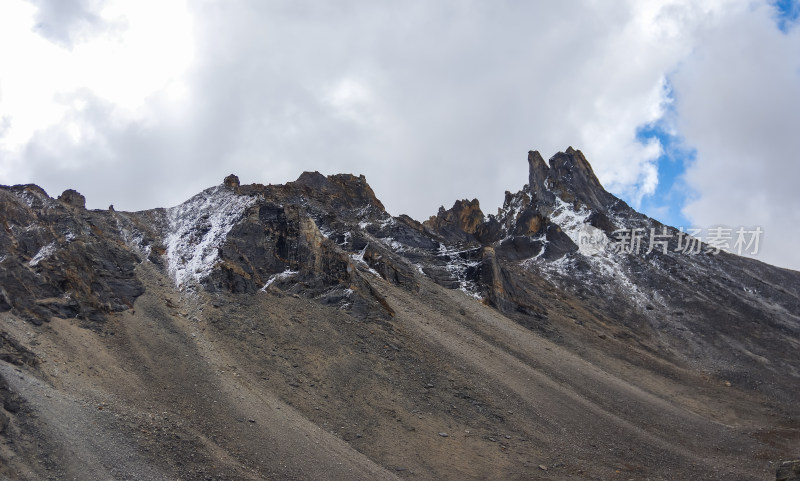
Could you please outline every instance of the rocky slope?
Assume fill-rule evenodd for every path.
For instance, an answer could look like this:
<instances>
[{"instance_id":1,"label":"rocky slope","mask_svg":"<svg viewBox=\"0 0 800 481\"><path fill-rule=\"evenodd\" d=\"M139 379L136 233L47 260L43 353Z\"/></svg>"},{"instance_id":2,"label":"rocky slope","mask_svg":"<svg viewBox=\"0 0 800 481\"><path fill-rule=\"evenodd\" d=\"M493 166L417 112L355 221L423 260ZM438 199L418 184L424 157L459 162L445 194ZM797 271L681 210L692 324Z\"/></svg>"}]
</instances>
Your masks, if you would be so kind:
<instances>
[{"instance_id":1,"label":"rocky slope","mask_svg":"<svg viewBox=\"0 0 800 481\"><path fill-rule=\"evenodd\" d=\"M701 246L697 255L684 253L682 233L638 213L603 189L582 153L569 148L546 161L536 152L529 153L529 183L518 193L509 193L496 215L484 215L477 201L461 200L422 223L388 213L362 176L305 173L286 185L242 185L233 175L176 207L139 212L87 210L82 195L68 190L55 200L35 185L0 187L0 467L0 479L771 479L782 461L799 456L800 426L800 274ZM635 252L616 243L623 228L661 235L657 248Z\"/></svg>"}]
</instances>

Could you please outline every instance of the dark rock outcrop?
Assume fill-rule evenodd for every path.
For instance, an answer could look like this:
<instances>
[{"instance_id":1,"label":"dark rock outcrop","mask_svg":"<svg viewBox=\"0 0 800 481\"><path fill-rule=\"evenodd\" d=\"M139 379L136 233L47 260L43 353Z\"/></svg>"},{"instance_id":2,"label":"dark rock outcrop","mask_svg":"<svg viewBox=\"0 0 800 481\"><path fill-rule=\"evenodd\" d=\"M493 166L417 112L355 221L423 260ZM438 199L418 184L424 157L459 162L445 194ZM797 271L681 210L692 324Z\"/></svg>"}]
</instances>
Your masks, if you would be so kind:
<instances>
[{"instance_id":1,"label":"dark rock outcrop","mask_svg":"<svg viewBox=\"0 0 800 481\"><path fill-rule=\"evenodd\" d=\"M561 199L577 206L585 206L595 212L605 212L619 200L604 189L600 183L582 152L569 147L565 152L559 152L550 159L550 170L548 178L551 183L551 190L559 195Z\"/></svg>"},{"instance_id":2,"label":"dark rock outcrop","mask_svg":"<svg viewBox=\"0 0 800 481\"><path fill-rule=\"evenodd\" d=\"M457 200L452 207L446 211L442 206L436 215L429 218L423 225L443 238L450 243L475 241L477 232L484 220L484 215L476 198L471 201L467 200Z\"/></svg>"},{"instance_id":3,"label":"dark rock outcrop","mask_svg":"<svg viewBox=\"0 0 800 481\"><path fill-rule=\"evenodd\" d=\"M776 481L800 481L800 460L793 461L788 461L782 462L780 466L776 469Z\"/></svg>"},{"instance_id":4,"label":"dark rock outcrop","mask_svg":"<svg viewBox=\"0 0 800 481\"><path fill-rule=\"evenodd\" d=\"M81 194L75 190L71 189L66 189L58 198L58 200L67 205L77 208L81 209L85 209L86 201L85 197Z\"/></svg>"},{"instance_id":5,"label":"dark rock outcrop","mask_svg":"<svg viewBox=\"0 0 800 481\"><path fill-rule=\"evenodd\" d=\"M0 233L0 248L4 254L0 258L0 311L11 311L35 324L49 321L50 317L77 318L96 322L105 320L106 314L128 309L143 291L142 285L133 272L139 261L138 256L122 245L112 221L106 213L88 212L79 216L69 212L73 208L83 208L83 197L73 191L66 191L57 203L42 190L24 185L0 190L0 215L4 228Z\"/></svg>"},{"instance_id":6,"label":"dark rock outcrop","mask_svg":"<svg viewBox=\"0 0 800 481\"><path fill-rule=\"evenodd\" d=\"M530 151L528 155L529 175L529 180L528 184L532 198L534 199L535 205L551 206L554 201L554 194L548 184L548 180L550 169L538 151Z\"/></svg>"},{"instance_id":7,"label":"dark rock outcrop","mask_svg":"<svg viewBox=\"0 0 800 481\"><path fill-rule=\"evenodd\" d=\"M234 175L235 174L231 174L224 178L223 184L228 188L232 190L237 190L240 186L240 182L238 176Z\"/></svg>"},{"instance_id":8,"label":"dark rock outcrop","mask_svg":"<svg viewBox=\"0 0 800 481\"><path fill-rule=\"evenodd\" d=\"M378 212L385 212L384 207L368 184L364 175L356 176L348 174L340 174L328 176L324 176L318 172L305 172L294 182L286 185L286 190L294 194L293 199L310 199L328 204L330 210L346 215L348 209L373 208Z\"/></svg>"},{"instance_id":9,"label":"dark rock outcrop","mask_svg":"<svg viewBox=\"0 0 800 481\"><path fill-rule=\"evenodd\" d=\"M223 182L224 187L232 191L238 195L241 194L240 182L238 176L233 174L229 174L231 175L226 176Z\"/></svg>"}]
</instances>

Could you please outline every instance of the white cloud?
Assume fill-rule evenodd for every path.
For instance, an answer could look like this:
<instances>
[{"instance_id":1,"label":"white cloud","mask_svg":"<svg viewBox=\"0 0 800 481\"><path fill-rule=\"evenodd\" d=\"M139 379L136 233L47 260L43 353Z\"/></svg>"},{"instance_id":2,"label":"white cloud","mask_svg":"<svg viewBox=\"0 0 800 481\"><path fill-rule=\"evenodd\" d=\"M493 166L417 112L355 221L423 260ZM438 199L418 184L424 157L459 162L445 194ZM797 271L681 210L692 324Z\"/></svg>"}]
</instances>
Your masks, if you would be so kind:
<instances>
[{"instance_id":1,"label":"white cloud","mask_svg":"<svg viewBox=\"0 0 800 481\"><path fill-rule=\"evenodd\" d=\"M376 120L370 111L374 102L373 96L365 83L356 78L350 77L345 77L338 81L327 89L324 100L337 110L342 117L360 123L365 123Z\"/></svg>"},{"instance_id":2,"label":"white cloud","mask_svg":"<svg viewBox=\"0 0 800 481\"><path fill-rule=\"evenodd\" d=\"M800 251L796 247L800 230L800 198L797 193L800 165L797 156L800 151L800 138L797 134L800 116L800 29L795 28L785 35L775 28L772 8L761 6L750 11L730 16L704 38L699 47L674 76L679 127L689 144L697 148L697 160L685 174L688 183L699 195L684 208L685 215L697 225L762 226L765 231L758 259L779 265L800 269Z\"/></svg>"},{"instance_id":3,"label":"white cloud","mask_svg":"<svg viewBox=\"0 0 800 481\"><path fill-rule=\"evenodd\" d=\"M115 120L130 122L141 119L146 113L149 97L174 82L188 66L192 56L191 31L184 4L176 2L43 2L40 10L22 0L10 0L4 4L0 22L0 112L10 120L10 126L3 136L1 146L12 152L21 148L39 131L58 125L78 144L90 143L92 135L84 136L84 130L94 128L89 125L79 126L79 119L86 105L82 98L85 93L112 103ZM114 26L90 31L92 35L84 32L86 23ZM52 17L59 14L67 16L62 23ZM43 30L52 34L46 38L38 34ZM58 39L58 43L51 43L47 38ZM71 29L68 20L78 25ZM67 5L74 6L76 11L70 11Z\"/></svg>"}]
</instances>

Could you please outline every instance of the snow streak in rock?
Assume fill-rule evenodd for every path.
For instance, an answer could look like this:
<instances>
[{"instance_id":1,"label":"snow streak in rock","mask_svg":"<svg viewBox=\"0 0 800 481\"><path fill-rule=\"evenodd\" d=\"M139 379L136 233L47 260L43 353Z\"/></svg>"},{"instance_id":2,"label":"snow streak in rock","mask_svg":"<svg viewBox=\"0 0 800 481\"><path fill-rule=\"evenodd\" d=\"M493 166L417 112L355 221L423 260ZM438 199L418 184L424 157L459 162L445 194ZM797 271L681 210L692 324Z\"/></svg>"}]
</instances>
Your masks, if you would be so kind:
<instances>
[{"instance_id":1,"label":"snow streak in rock","mask_svg":"<svg viewBox=\"0 0 800 481\"><path fill-rule=\"evenodd\" d=\"M461 254L472 251L472 249L459 251L454 249L448 249L445 244L440 244L439 249L439 255L447 260L446 269L459 284L459 289L474 298L482 299L474 282L468 279L467 273L470 268L475 268L480 265L480 261L468 260L463 258Z\"/></svg>"},{"instance_id":2,"label":"snow streak in rock","mask_svg":"<svg viewBox=\"0 0 800 481\"><path fill-rule=\"evenodd\" d=\"M273 283L277 280L281 280L286 279L295 275L299 273L299 271L293 271L288 269L283 272L276 274L272 275L261 289L262 292L266 292L267 288Z\"/></svg>"},{"instance_id":3,"label":"snow streak in rock","mask_svg":"<svg viewBox=\"0 0 800 481\"><path fill-rule=\"evenodd\" d=\"M41 248L33 258L29 262L29 266L33 267L34 266L38 265L41 261L46 259L54 253L56 249L56 244L57 243L53 242Z\"/></svg>"}]
</instances>

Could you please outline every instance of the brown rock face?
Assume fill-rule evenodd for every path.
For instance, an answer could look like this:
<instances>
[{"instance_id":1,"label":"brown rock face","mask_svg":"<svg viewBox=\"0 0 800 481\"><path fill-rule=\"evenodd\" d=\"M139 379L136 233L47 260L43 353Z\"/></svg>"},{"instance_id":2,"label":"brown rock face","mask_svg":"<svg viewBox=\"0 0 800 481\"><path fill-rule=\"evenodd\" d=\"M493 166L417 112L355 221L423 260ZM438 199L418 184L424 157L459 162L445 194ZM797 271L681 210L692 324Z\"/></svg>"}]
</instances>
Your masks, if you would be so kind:
<instances>
[{"instance_id":1,"label":"brown rock face","mask_svg":"<svg viewBox=\"0 0 800 481\"><path fill-rule=\"evenodd\" d=\"M58 198L58 200L67 205L78 208L85 209L86 200L84 196L78 192L72 189L66 189Z\"/></svg>"},{"instance_id":2,"label":"brown rock face","mask_svg":"<svg viewBox=\"0 0 800 481\"><path fill-rule=\"evenodd\" d=\"M234 190L234 191L238 190L240 186L240 182L238 176L234 175L235 174L231 174L224 178L224 185L230 189Z\"/></svg>"},{"instance_id":3,"label":"brown rock face","mask_svg":"<svg viewBox=\"0 0 800 481\"><path fill-rule=\"evenodd\" d=\"M287 184L288 189L298 189L298 193L305 197L323 201L335 209L343 209L373 207L380 211L385 211L384 206L378 199L363 175L357 176L349 174L341 174L326 176L316 172L304 172L295 182Z\"/></svg>"},{"instance_id":4,"label":"brown rock face","mask_svg":"<svg viewBox=\"0 0 800 481\"><path fill-rule=\"evenodd\" d=\"M465 241L473 236L484 221L484 215L480 208L479 202L476 198L471 201L467 200L460 200L456 201L451 209L446 210L441 206L438 213L424 222L425 226L434 231L443 235L447 238L456 238L463 237Z\"/></svg>"},{"instance_id":5,"label":"brown rock face","mask_svg":"<svg viewBox=\"0 0 800 481\"><path fill-rule=\"evenodd\" d=\"M254 292L267 283L271 276L288 270L301 272L303 276L313 280L317 288L330 286L347 279L348 256L334 251L329 241L322 236L313 220L300 209L292 205L283 206L270 203L253 208L253 214L229 232L228 241L220 250L223 268L212 275L213 288L236 292Z\"/></svg>"}]
</instances>

